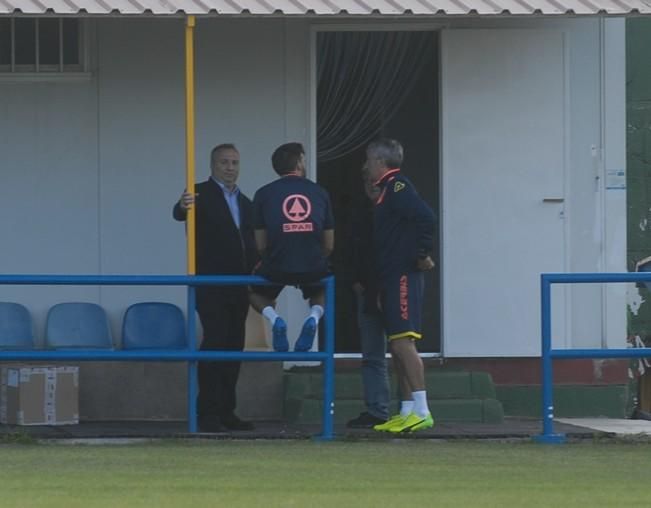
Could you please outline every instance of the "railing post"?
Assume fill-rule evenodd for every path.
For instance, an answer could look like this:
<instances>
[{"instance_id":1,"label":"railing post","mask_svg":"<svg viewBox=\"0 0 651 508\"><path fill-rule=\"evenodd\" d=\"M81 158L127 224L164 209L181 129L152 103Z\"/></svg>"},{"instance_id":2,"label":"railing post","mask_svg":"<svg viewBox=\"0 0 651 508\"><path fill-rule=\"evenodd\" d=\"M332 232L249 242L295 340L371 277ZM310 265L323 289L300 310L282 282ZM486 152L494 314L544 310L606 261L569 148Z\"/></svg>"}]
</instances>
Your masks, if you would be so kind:
<instances>
[{"instance_id":1,"label":"railing post","mask_svg":"<svg viewBox=\"0 0 651 508\"><path fill-rule=\"evenodd\" d=\"M197 370L198 362L191 359L188 363L188 399L187 403L188 417L188 431L195 434L197 430ZM196 303L196 290L194 286L189 285L187 288L187 325L188 349L193 353L196 349L196 315L195 311Z\"/></svg>"},{"instance_id":2,"label":"railing post","mask_svg":"<svg viewBox=\"0 0 651 508\"><path fill-rule=\"evenodd\" d=\"M538 442L552 444L565 442L565 434L555 434L553 430L554 407L553 402L553 369L551 351L551 283L543 273L541 276L541 373L542 405L543 433L535 438Z\"/></svg>"},{"instance_id":3,"label":"railing post","mask_svg":"<svg viewBox=\"0 0 651 508\"><path fill-rule=\"evenodd\" d=\"M334 276L327 277L325 288L326 297L325 318L325 347L326 357L324 361L323 376L323 424L321 439L326 440L332 440L334 437L333 425L334 413L334 350L335 328L335 281Z\"/></svg>"}]
</instances>

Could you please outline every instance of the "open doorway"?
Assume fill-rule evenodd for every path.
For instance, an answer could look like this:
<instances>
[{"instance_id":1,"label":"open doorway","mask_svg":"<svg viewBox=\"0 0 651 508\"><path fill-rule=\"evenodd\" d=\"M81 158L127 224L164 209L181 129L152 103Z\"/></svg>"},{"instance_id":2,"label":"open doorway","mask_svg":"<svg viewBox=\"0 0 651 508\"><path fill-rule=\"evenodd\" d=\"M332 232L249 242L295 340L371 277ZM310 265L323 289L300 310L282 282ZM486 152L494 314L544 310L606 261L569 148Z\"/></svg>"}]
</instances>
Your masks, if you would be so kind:
<instances>
[{"instance_id":1,"label":"open doorway","mask_svg":"<svg viewBox=\"0 0 651 508\"><path fill-rule=\"evenodd\" d=\"M360 170L365 160L365 147L370 141L379 137L396 138L403 144L405 151L403 171L438 216L439 214L439 118L438 34L434 32L414 31L330 31L317 33L317 181L329 191L334 208L336 229L334 268L337 277L336 308L336 353L360 353L347 235L351 216L365 204ZM420 352L440 352L440 264L439 247L435 244L436 269L426 275L426 290L423 317L423 339L419 345ZM433 236L438 244L438 229Z\"/></svg>"}]
</instances>

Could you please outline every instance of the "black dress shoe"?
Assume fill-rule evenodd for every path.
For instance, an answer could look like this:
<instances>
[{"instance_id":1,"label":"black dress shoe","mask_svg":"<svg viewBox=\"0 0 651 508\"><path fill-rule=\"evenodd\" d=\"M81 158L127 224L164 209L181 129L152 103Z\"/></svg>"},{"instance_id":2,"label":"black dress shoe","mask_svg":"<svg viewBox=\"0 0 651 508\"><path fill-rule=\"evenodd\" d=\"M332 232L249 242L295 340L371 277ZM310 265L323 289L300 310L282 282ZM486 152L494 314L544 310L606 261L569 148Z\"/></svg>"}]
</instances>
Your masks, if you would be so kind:
<instances>
[{"instance_id":1,"label":"black dress shoe","mask_svg":"<svg viewBox=\"0 0 651 508\"><path fill-rule=\"evenodd\" d=\"M200 417L198 420L198 428L200 432L205 433L218 433L227 431L226 426L222 425L218 417L214 416L208 417Z\"/></svg>"},{"instance_id":2,"label":"black dress shoe","mask_svg":"<svg viewBox=\"0 0 651 508\"><path fill-rule=\"evenodd\" d=\"M347 422L347 428L372 428L376 425L386 423L387 420L373 415L367 412L362 412L358 417L351 420Z\"/></svg>"},{"instance_id":3,"label":"black dress shoe","mask_svg":"<svg viewBox=\"0 0 651 508\"><path fill-rule=\"evenodd\" d=\"M221 424L229 430L245 431L254 429L254 425L250 422L242 420L236 415L233 413L229 413L231 414L223 415L219 418L221 423Z\"/></svg>"}]
</instances>

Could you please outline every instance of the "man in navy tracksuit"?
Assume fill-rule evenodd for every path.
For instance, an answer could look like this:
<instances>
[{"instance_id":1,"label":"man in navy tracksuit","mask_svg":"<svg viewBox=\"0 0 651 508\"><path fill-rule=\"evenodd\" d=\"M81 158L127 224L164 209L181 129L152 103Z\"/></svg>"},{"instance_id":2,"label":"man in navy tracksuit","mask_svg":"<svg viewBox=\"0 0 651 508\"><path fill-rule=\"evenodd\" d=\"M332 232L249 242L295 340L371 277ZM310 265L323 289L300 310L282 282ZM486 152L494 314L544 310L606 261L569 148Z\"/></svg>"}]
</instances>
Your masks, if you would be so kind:
<instances>
[{"instance_id":1,"label":"man in navy tracksuit","mask_svg":"<svg viewBox=\"0 0 651 508\"><path fill-rule=\"evenodd\" d=\"M375 425L376 430L394 432L412 432L433 427L433 419L429 410L426 396L423 364L416 349L415 341L421 339L421 319L424 289L424 271L430 270L435 266L431 256L433 249L433 235L435 218L431 209L418 194L413 185L400 171L403 158L403 148L397 140L381 139L370 144L367 148L367 162L369 174L380 189L380 194L376 202L374 218L374 243L376 251L376 273L385 328L399 383L402 398L400 414L396 415L383 424Z\"/></svg>"}]
</instances>

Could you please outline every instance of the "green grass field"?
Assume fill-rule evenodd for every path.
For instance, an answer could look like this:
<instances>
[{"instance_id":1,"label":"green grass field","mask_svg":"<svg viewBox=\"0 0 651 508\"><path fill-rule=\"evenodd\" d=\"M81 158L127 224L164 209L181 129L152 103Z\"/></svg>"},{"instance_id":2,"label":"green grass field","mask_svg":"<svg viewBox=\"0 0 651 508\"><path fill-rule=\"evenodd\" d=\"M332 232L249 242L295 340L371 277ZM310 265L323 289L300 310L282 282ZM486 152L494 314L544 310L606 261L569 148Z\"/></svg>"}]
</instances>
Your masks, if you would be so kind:
<instances>
[{"instance_id":1,"label":"green grass field","mask_svg":"<svg viewBox=\"0 0 651 508\"><path fill-rule=\"evenodd\" d=\"M0 444L0 503L1 507L258 507L421 507L425 506L502 507L614 507L651 505L651 492L648 487L651 470L651 444L602 442L547 446L529 443L445 442L414 440L371 442L274 441L168 441L148 444L113 446Z\"/></svg>"}]
</instances>

